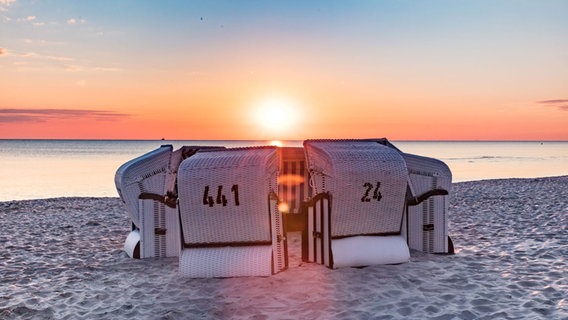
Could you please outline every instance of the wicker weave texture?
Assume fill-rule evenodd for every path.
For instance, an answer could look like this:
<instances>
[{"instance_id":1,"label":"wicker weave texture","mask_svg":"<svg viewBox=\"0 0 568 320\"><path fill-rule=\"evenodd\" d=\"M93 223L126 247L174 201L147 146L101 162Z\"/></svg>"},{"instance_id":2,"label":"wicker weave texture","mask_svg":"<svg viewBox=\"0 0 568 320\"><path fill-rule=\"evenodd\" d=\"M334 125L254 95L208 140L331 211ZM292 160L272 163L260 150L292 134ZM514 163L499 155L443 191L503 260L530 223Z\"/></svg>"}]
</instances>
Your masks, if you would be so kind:
<instances>
[{"instance_id":1,"label":"wicker weave texture","mask_svg":"<svg viewBox=\"0 0 568 320\"><path fill-rule=\"evenodd\" d=\"M140 226L140 214L138 204L139 195L144 192L163 194L172 151L172 145L167 145L131 160L122 165L117 171L115 175L115 183L119 196L125 204L127 211L133 222L136 226Z\"/></svg>"},{"instance_id":2,"label":"wicker weave texture","mask_svg":"<svg viewBox=\"0 0 568 320\"><path fill-rule=\"evenodd\" d=\"M197 244L239 242L258 242L271 241L271 221L269 203L269 197L272 192L277 193L278 158L276 148L266 147L262 148L249 148L229 149L221 151L200 152L182 162L178 172L179 207L185 244Z\"/></svg>"},{"instance_id":3,"label":"wicker weave texture","mask_svg":"<svg viewBox=\"0 0 568 320\"><path fill-rule=\"evenodd\" d=\"M221 147L185 146L175 151L171 145L165 145L159 148L125 163L117 171L115 178L115 183L119 194L126 206L128 213L137 229L140 229L140 254L141 258L156 257L165 257L178 256L180 248L179 221L177 209L171 208L156 200L139 200L141 193L149 193L158 196L167 196L175 198L176 188L177 170L182 160L192 155L199 149L217 149Z\"/></svg>"},{"instance_id":4,"label":"wicker weave texture","mask_svg":"<svg viewBox=\"0 0 568 320\"><path fill-rule=\"evenodd\" d=\"M180 243L179 228L179 219L176 209L168 207L160 202L148 199L143 200L139 199L139 206L141 213L140 220L140 231L141 235L140 240L141 253L141 258L168 257L174 257L179 256L179 252L181 247Z\"/></svg>"},{"instance_id":5,"label":"wicker weave texture","mask_svg":"<svg viewBox=\"0 0 568 320\"><path fill-rule=\"evenodd\" d=\"M351 267L362 266L388 264L396 264L408 262L410 255L406 241L401 235L393 235L391 236L356 236L333 240L332 242L333 260L334 258L333 268Z\"/></svg>"},{"instance_id":6,"label":"wicker weave texture","mask_svg":"<svg viewBox=\"0 0 568 320\"><path fill-rule=\"evenodd\" d=\"M405 153L402 154L402 155L406 163L410 176L411 175L436 177L438 180L438 187L447 190L449 193L451 190L452 175L448 166L443 162L437 159L421 156ZM420 194L429 191L431 186L427 185L421 186L417 184L415 187L415 193Z\"/></svg>"},{"instance_id":7,"label":"wicker weave texture","mask_svg":"<svg viewBox=\"0 0 568 320\"><path fill-rule=\"evenodd\" d=\"M304 145L311 177L311 185L316 193L328 191L332 194L333 213L331 219L331 237L365 234L383 234L400 232L401 223L404 210L407 181L407 170L404 160L398 151L373 141L351 140L307 140Z\"/></svg>"},{"instance_id":8,"label":"wicker weave texture","mask_svg":"<svg viewBox=\"0 0 568 320\"><path fill-rule=\"evenodd\" d=\"M227 247L217 248L198 248L184 249L180 257L179 272L182 277L201 278L224 277L263 276L270 276L272 273L272 268L270 262L272 255L272 248L269 244L264 246Z\"/></svg>"},{"instance_id":9,"label":"wicker weave texture","mask_svg":"<svg viewBox=\"0 0 568 320\"><path fill-rule=\"evenodd\" d=\"M408 212L408 239L410 248L431 253L444 253L448 252L448 220L449 196L433 196L418 205L409 207ZM452 181L451 171L446 164L439 160L431 158L408 154L402 154L405 160L409 171L409 177L413 196L418 196L433 189L443 189L451 193Z\"/></svg>"}]
</instances>

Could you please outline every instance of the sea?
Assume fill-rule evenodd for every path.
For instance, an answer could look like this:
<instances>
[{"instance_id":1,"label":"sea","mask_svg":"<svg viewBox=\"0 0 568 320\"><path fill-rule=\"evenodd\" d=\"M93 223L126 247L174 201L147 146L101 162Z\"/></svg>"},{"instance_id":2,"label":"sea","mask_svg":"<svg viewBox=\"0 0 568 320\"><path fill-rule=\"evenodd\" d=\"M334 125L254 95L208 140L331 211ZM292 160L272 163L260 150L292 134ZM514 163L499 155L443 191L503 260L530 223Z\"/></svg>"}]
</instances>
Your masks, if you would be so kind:
<instances>
[{"instance_id":1,"label":"sea","mask_svg":"<svg viewBox=\"0 0 568 320\"><path fill-rule=\"evenodd\" d=\"M114 176L118 168L126 162L166 144L172 145L176 148L186 145L237 147L271 145L302 147L302 141L226 140L36 140L0 140L0 201L23 200L68 197L118 197L114 182ZM508 178L530 178L568 175L568 141L390 141L403 152L436 158L445 162L451 169L454 182Z\"/></svg>"}]
</instances>

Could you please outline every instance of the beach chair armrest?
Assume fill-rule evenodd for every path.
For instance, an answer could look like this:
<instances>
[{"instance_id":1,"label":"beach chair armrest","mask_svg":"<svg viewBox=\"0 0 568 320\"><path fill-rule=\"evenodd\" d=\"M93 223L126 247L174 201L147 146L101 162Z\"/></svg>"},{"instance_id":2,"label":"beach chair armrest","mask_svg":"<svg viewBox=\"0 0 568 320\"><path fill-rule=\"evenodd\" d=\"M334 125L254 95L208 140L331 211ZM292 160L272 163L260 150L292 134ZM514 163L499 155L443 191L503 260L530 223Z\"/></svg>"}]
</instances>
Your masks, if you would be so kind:
<instances>
[{"instance_id":1,"label":"beach chair armrest","mask_svg":"<svg viewBox=\"0 0 568 320\"><path fill-rule=\"evenodd\" d=\"M320 201L323 199L325 199L331 201L331 194L328 192L320 192L312 197L306 201L303 202L302 205L303 208L313 207L314 206Z\"/></svg>"},{"instance_id":2,"label":"beach chair armrest","mask_svg":"<svg viewBox=\"0 0 568 320\"><path fill-rule=\"evenodd\" d=\"M147 200L154 200L162 203L171 208L176 208L177 206L177 196L174 195L169 193L165 195L163 195L152 193L142 193L139 195L139 199Z\"/></svg>"},{"instance_id":3,"label":"beach chair armrest","mask_svg":"<svg viewBox=\"0 0 568 320\"><path fill-rule=\"evenodd\" d=\"M444 195L448 195L449 193L447 190L443 189L435 189L428 191L416 197L407 200L406 204L408 205L406 206L414 206L419 204L431 197L433 196Z\"/></svg>"}]
</instances>

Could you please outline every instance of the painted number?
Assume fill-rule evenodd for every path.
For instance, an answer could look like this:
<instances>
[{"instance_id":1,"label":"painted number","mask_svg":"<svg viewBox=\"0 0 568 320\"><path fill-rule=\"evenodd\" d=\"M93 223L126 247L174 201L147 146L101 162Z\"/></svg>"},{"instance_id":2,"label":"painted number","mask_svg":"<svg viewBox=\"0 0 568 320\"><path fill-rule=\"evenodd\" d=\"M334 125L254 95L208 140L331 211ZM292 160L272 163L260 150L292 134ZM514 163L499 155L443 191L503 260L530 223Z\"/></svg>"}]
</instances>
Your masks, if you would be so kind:
<instances>
[{"instance_id":1,"label":"painted number","mask_svg":"<svg viewBox=\"0 0 568 320\"><path fill-rule=\"evenodd\" d=\"M220 204L223 206L227 206L228 202L227 196L223 192L223 186L221 185L217 187L217 191L215 199L212 195L209 195L210 187L205 185L203 196L203 204L212 207L216 204ZM238 190L238 185L233 185L231 188L231 192L233 193L234 203L236 206L240 206Z\"/></svg>"},{"instance_id":2,"label":"painted number","mask_svg":"<svg viewBox=\"0 0 568 320\"><path fill-rule=\"evenodd\" d=\"M238 206L240 205L239 199L238 186L236 184L232 186L231 191L234 193L235 205Z\"/></svg>"},{"instance_id":3,"label":"painted number","mask_svg":"<svg viewBox=\"0 0 568 320\"><path fill-rule=\"evenodd\" d=\"M382 197L382 195L379 189L380 189L381 184L378 180L375 185L369 182L364 183L363 187L365 188L363 197L361 199L362 202L370 202L371 200L371 192L374 187L374 190L372 194L372 199L374 199L378 201L381 201Z\"/></svg>"}]
</instances>

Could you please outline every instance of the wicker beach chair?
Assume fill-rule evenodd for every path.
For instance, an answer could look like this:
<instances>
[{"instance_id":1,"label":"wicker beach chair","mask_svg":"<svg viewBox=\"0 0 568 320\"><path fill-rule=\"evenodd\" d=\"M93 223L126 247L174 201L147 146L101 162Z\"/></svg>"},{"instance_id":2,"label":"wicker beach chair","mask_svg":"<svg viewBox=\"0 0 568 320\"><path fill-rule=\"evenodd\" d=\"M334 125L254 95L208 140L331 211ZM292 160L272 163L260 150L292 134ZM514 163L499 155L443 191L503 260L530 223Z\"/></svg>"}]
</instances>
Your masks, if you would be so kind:
<instances>
[{"instance_id":1,"label":"wicker beach chair","mask_svg":"<svg viewBox=\"0 0 568 320\"><path fill-rule=\"evenodd\" d=\"M409 250L406 240L401 234L401 228L406 202L408 171L401 153L396 149L380 143L376 140L306 140L304 145L310 178L310 185L313 190L314 197L304 204L307 220L307 227L303 234L303 260L320 263L332 268L401 263L409 260Z\"/></svg>"},{"instance_id":2,"label":"wicker beach chair","mask_svg":"<svg viewBox=\"0 0 568 320\"><path fill-rule=\"evenodd\" d=\"M406 213L403 220L402 234L406 237L410 248L424 252L433 253L453 254L454 250L452 241L448 233L448 218L449 197L452 185L452 175L448 166L440 160L406 153L402 153L408 169L409 179L409 188Z\"/></svg>"},{"instance_id":3,"label":"wicker beach chair","mask_svg":"<svg viewBox=\"0 0 568 320\"><path fill-rule=\"evenodd\" d=\"M180 256L179 264L180 276L196 278L254 276L269 276L285 269L287 265L287 249L283 229L282 215L278 208L278 155L276 147L252 147L200 152L183 161L179 168L178 177L179 205L183 246Z\"/></svg>"},{"instance_id":4,"label":"wicker beach chair","mask_svg":"<svg viewBox=\"0 0 568 320\"><path fill-rule=\"evenodd\" d=\"M179 240L179 220L177 210L177 195L176 186L177 170L182 160L187 158L194 154L200 149L221 148L217 147L185 146L173 152L173 145L164 145L159 148L125 163L117 171L115 175L115 183L119 196L125 204L127 212L132 221L132 229L125 242L124 249L129 256L135 258L166 257L178 256L180 251Z\"/></svg>"}]
</instances>

